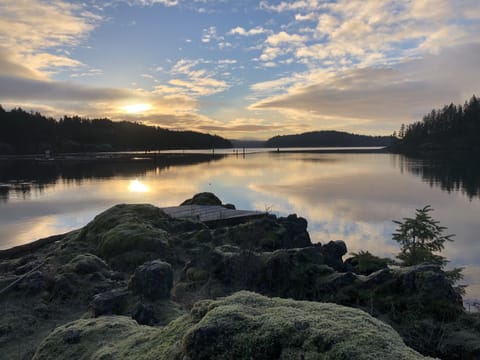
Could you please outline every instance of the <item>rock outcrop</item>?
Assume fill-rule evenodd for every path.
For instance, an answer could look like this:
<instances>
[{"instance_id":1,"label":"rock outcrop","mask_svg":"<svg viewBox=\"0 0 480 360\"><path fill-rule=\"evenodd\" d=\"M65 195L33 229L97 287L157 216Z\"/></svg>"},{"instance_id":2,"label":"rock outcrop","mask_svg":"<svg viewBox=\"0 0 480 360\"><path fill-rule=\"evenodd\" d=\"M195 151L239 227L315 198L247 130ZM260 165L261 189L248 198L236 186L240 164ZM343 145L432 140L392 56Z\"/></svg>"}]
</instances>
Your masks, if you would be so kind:
<instances>
[{"instance_id":1,"label":"rock outcrop","mask_svg":"<svg viewBox=\"0 0 480 360\"><path fill-rule=\"evenodd\" d=\"M0 317L0 346L7 359L30 358L41 340L56 326L83 319L55 330L36 353L39 359L55 354L64 359L80 345L92 348L98 358L115 348L120 356L127 357L122 351L136 344L139 350L166 358L173 354L181 359L230 356L247 343L266 358L322 358L324 353L334 358L338 348L307 314L307 309L315 309L320 322L323 301L359 309L350 314L380 330L380 323L388 336L397 339L398 335L388 326L366 315L364 311L388 324L399 333L407 345L424 354L449 359L475 358L480 355L480 318L463 311L461 299L439 267L428 265L406 268L389 268L383 261L371 268L343 259L348 247L342 240L313 245L308 234L306 220L293 214L285 218L271 215L228 226L209 227L195 219L174 219L153 205L116 205L100 214L82 229L13 251L0 252L0 284L3 289L16 281L0 299L3 311ZM347 312L346 308L329 305L333 315L354 335L359 323L342 318L336 311ZM256 319L255 305L268 314L271 306L291 317L284 319L280 315L270 322L266 318ZM259 295L242 293L216 301L241 290L247 290L266 296L295 299L291 300L269 300ZM348 354L353 343L336 339L343 349L337 354ZM192 197L194 202L215 201L209 194ZM203 343L216 333L219 345ZM103 348L94 345L104 331ZM293 300L317 302L316 306ZM366 350L367 342L357 345ZM238 322L240 328L230 328Z\"/></svg>"},{"instance_id":2,"label":"rock outcrop","mask_svg":"<svg viewBox=\"0 0 480 360\"><path fill-rule=\"evenodd\" d=\"M413 360L426 358L404 344L401 338L390 326L360 310L327 303L308 302L266 297L243 291L223 299L197 302L190 312L162 328L141 326L125 317L105 317L97 319L83 319L57 328L41 343L33 359L37 360L58 359L71 359L81 353L83 358L96 359L110 358L115 359L180 359L208 360L213 359L272 359L390 359Z\"/></svg>"}]
</instances>

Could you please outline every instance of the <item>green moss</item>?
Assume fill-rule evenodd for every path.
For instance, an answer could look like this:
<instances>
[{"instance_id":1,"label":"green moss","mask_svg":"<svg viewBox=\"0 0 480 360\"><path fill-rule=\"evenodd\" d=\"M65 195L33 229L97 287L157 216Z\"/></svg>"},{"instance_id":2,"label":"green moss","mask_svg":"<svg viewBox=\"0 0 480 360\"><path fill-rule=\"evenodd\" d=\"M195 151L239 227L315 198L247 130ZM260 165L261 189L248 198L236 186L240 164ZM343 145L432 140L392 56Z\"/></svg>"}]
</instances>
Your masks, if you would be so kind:
<instances>
[{"instance_id":1,"label":"green moss","mask_svg":"<svg viewBox=\"0 0 480 360\"><path fill-rule=\"evenodd\" d=\"M367 251L360 251L357 253L352 253L352 257L346 260L345 262L353 267L353 270L358 274L368 275L372 273L388 267L388 265L394 262L390 259L386 258L381 258L374 255Z\"/></svg>"},{"instance_id":2,"label":"green moss","mask_svg":"<svg viewBox=\"0 0 480 360\"><path fill-rule=\"evenodd\" d=\"M81 359L183 359L187 358L199 360L206 359L340 359L422 359L423 357L405 345L399 335L389 326L361 311L332 304L270 298L243 291L224 299L198 302L193 308L190 314L180 317L162 328L139 326L132 320L116 316L76 321L55 330L42 342L33 360L74 358Z\"/></svg>"},{"instance_id":3,"label":"green moss","mask_svg":"<svg viewBox=\"0 0 480 360\"><path fill-rule=\"evenodd\" d=\"M207 281L208 280L210 275L207 271L200 268L195 267L192 267L188 268L185 275L187 281L200 282L202 283Z\"/></svg>"},{"instance_id":4,"label":"green moss","mask_svg":"<svg viewBox=\"0 0 480 360\"><path fill-rule=\"evenodd\" d=\"M103 260L92 254L87 253L78 255L72 259L69 263L65 265L62 269L65 272L74 272L80 274L87 274L96 272L100 272L108 270L108 266Z\"/></svg>"},{"instance_id":5,"label":"green moss","mask_svg":"<svg viewBox=\"0 0 480 360\"><path fill-rule=\"evenodd\" d=\"M285 227L271 218L267 217L250 221L246 223L226 228L219 229L214 232L214 236L216 244L228 244L237 245L245 249L272 250L284 247L288 247L289 239L288 233Z\"/></svg>"},{"instance_id":6,"label":"green moss","mask_svg":"<svg viewBox=\"0 0 480 360\"><path fill-rule=\"evenodd\" d=\"M110 263L113 267L128 270L132 269L146 261L159 258L172 262L172 250L169 243L171 239L169 232L163 228L169 223L173 226L176 221L171 221L170 217L157 208L151 205L117 205L100 214L82 230L80 237L90 243L94 244L96 248L95 253Z\"/></svg>"},{"instance_id":7,"label":"green moss","mask_svg":"<svg viewBox=\"0 0 480 360\"><path fill-rule=\"evenodd\" d=\"M89 224L82 229L80 236L87 241L96 243L105 232L121 224L130 223L136 224L140 223L147 224L157 224L169 219L170 217L155 206L146 204L138 204L134 205L120 204L109 209L96 216Z\"/></svg>"},{"instance_id":8,"label":"green moss","mask_svg":"<svg viewBox=\"0 0 480 360\"><path fill-rule=\"evenodd\" d=\"M240 292L225 299L202 304L203 309L208 306L208 311L196 325L188 331L184 338L184 352L193 359L219 359L224 358L247 359L253 358L266 359L296 359L300 358L311 359L374 359L383 358L408 359L419 359L423 357L405 346L399 335L389 326L371 317L362 311L331 304L318 303L268 298L246 292Z\"/></svg>"},{"instance_id":9,"label":"green moss","mask_svg":"<svg viewBox=\"0 0 480 360\"><path fill-rule=\"evenodd\" d=\"M56 329L40 344L33 358L35 360L66 359L77 359L81 360L94 359L105 359L105 354L110 354L114 360L115 354L125 352L123 348L138 339L144 338L156 330L152 328L138 325L134 320L120 316L109 316L95 319L83 319L67 324ZM129 341L121 341L124 339L129 339Z\"/></svg>"},{"instance_id":10,"label":"green moss","mask_svg":"<svg viewBox=\"0 0 480 360\"><path fill-rule=\"evenodd\" d=\"M99 254L107 258L129 251L135 250L139 250L147 252L152 251L154 252L160 249L168 247L169 234L165 231L160 229L156 229L144 224L132 223L123 223L125 224L120 224L105 232L100 239L97 247Z\"/></svg>"},{"instance_id":11,"label":"green moss","mask_svg":"<svg viewBox=\"0 0 480 360\"><path fill-rule=\"evenodd\" d=\"M223 205L221 201L217 196L212 193L208 192L203 192L201 193L196 194L190 199L188 199L184 201L181 205L214 205L218 206Z\"/></svg>"}]
</instances>

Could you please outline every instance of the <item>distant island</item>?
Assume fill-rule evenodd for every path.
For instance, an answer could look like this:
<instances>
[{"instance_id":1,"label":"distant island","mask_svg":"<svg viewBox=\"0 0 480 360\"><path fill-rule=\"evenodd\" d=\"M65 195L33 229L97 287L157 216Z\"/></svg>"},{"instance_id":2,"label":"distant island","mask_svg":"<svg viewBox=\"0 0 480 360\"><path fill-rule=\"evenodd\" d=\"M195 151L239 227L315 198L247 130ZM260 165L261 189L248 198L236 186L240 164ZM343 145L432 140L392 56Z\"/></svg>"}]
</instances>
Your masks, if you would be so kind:
<instances>
[{"instance_id":1,"label":"distant island","mask_svg":"<svg viewBox=\"0 0 480 360\"><path fill-rule=\"evenodd\" d=\"M55 153L76 152L129 151L140 151L170 149L197 149L220 148L232 148L232 142L219 136L190 131L177 131L125 121L117 122L107 119L83 119L77 116L71 117L65 116L59 120L46 117L37 112L31 113L19 108L6 111L0 105L0 154L36 154L48 151Z\"/></svg>"},{"instance_id":2,"label":"distant island","mask_svg":"<svg viewBox=\"0 0 480 360\"><path fill-rule=\"evenodd\" d=\"M268 147L348 147L362 147L385 146L391 145L394 138L391 136L373 136L361 135L337 131L315 131L300 134L277 136L273 137L266 141L265 146Z\"/></svg>"},{"instance_id":3,"label":"distant island","mask_svg":"<svg viewBox=\"0 0 480 360\"><path fill-rule=\"evenodd\" d=\"M454 104L446 105L441 109L433 110L428 114L423 117L422 121L415 122L406 126L402 124L396 141L390 148L393 152L406 153L420 153L451 152L466 152L480 154L480 148L479 136L480 132L480 101L474 94L471 99L465 102L463 106Z\"/></svg>"}]
</instances>

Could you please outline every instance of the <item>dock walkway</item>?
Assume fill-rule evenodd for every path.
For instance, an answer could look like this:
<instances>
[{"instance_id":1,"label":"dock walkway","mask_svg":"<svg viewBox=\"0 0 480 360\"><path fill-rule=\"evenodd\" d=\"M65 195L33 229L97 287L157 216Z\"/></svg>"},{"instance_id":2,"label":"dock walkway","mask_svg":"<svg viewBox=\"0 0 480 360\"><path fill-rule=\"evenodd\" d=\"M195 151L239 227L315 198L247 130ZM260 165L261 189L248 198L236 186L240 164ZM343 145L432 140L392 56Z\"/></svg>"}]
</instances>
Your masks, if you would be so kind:
<instances>
[{"instance_id":1,"label":"dock walkway","mask_svg":"<svg viewBox=\"0 0 480 360\"><path fill-rule=\"evenodd\" d=\"M192 218L205 223L208 225L227 224L244 222L248 220L264 216L268 213L264 212L247 210L239 210L229 209L222 206L191 205L190 205L182 205L184 206L165 207L160 209L172 217L180 219Z\"/></svg>"}]
</instances>

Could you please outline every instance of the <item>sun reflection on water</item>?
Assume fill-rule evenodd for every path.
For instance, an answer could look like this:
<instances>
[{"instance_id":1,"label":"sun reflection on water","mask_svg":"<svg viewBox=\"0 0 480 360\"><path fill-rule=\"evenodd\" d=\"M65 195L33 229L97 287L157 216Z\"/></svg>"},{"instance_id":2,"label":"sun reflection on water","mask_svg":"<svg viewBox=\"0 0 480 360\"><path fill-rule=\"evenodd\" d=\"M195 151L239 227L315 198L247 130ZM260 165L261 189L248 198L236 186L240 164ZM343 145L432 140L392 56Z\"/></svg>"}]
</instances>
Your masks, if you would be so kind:
<instances>
[{"instance_id":1,"label":"sun reflection on water","mask_svg":"<svg viewBox=\"0 0 480 360\"><path fill-rule=\"evenodd\" d=\"M129 191L132 192L144 193L150 191L149 187L141 182L137 179L130 181L128 188Z\"/></svg>"}]
</instances>

